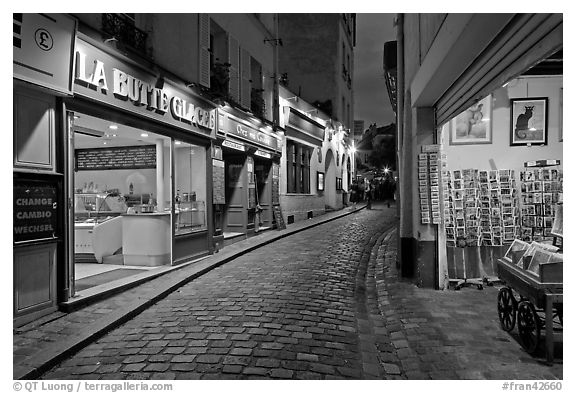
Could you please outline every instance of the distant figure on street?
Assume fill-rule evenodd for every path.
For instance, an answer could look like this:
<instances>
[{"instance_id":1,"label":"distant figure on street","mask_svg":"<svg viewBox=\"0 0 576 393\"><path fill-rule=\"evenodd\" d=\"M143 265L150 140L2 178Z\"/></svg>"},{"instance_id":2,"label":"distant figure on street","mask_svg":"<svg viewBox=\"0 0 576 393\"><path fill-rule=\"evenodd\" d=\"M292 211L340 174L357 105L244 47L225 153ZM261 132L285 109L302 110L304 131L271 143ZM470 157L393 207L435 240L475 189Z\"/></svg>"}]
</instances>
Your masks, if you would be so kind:
<instances>
[{"instance_id":1,"label":"distant figure on street","mask_svg":"<svg viewBox=\"0 0 576 393\"><path fill-rule=\"evenodd\" d=\"M367 209L371 209L372 197L373 188L370 181L367 181L365 188L365 191L367 203Z\"/></svg>"},{"instance_id":2,"label":"distant figure on street","mask_svg":"<svg viewBox=\"0 0 576 393\"><path fill-rule=\"evenodd\" d=\"M352 185L351 183L350 202L354 204L358 203L359 195L358 196L359 189L357 180L353 180Z\"/></svg>"}]
</instances>

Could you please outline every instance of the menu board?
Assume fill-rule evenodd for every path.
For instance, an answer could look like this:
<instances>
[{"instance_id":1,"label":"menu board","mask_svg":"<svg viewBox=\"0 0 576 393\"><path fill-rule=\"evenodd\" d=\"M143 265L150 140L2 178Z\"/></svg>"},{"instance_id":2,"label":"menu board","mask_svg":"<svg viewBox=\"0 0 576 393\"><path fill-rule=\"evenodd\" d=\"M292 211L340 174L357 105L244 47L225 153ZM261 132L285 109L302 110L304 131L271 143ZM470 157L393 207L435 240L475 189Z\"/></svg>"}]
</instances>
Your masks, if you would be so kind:
<instances>
[{"instance_id":1,"label":"menu board","mask_svg":"<svg viewBox=\"0 0 576 393\"><path fill-rule=\"evenodd\" d=\"M103 170L126 169L133 169L156 168L156 145L146 145L142 146L130 146L103 148L75 149L75 168L77 171L86 170Z\"/></svg>"},{"instance_id":2,"label":"menu board","mask_svg":"<svg viewBox=\"0 0 576 393\"><path fill-rule=\"evenodd\" d=\"M214 158L212 161L212 170L213 192L213 204L225 204L225 162Z\"/></svg>"},{"instance_id":3,"label":"menu board","mask_svg":"<svg viewBox=\"0 0 576 393\"><path fill-rule=\"evenodd\" d=\"M276 226L277 230L281 230L286 228L286 225L284 220L283 217L280 206L274 206L273 208L273 212L276 224Z\"/></svg>"},{"instance_id":4,"label":"menu board","mask_svg":"<svg viewBox=\"0 0 576 393\"><path fill-rule=\"evenodd\" d=\"M249 185L248 192L248 208L251 209L255 208L256 206L256 190L254 185Z\"/></svg>"},{"instance_id":5,"label":"menu board","mask_svg":"<svg viewBox=\"0 0 576 393\"><path fill-rule=\"evenodd\" d=\"M58 233L58 209L57 205L58 193L58 188L55 182L15 179L13 191L13 228L14 242L44 239L48 238L52 239L57 237Z\"/></svg>"},{"instance_id":6,"label":"menu board","mask_svg":"<svg viewBox=\"0 0 576 393\"><path fill-rule=\"evenodd\" d=\"M279 164L273 163L272 170L273 168L272 185L272 202L275 206L279 204L279 192L280 188L279 181L279 172L280 168Z\"/></svg>"}]
</instances>

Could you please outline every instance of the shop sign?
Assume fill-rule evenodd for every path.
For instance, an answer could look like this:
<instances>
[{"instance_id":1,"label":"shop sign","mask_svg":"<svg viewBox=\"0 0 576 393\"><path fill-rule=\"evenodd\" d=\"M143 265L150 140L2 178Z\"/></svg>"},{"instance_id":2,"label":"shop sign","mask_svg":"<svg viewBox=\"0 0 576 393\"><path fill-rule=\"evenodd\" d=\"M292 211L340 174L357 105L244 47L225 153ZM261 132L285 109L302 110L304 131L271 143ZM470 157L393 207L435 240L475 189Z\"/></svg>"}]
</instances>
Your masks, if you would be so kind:
<instances>
[{"instance_id":1,"label":"shop sign","mask_svg":"<svg viewBox=\"0 0 576 393\"><path fill-rule=\"evenodd\" d=\"M273 156L269 153L258 150L254 153L254 154L261 157L270 159Z\"/></svg>"},{"instance_id":2,"label":"shop sign","mask_svg":"<svg viewBox=\"0 0 576 393\"><path fill-rule=\"evenodd\" d=\"M432 144L434 145L422 145L421 148L422 153L428 153L439 152L441 149L441 145L437 144Z\"/></svg>"},{"instance_id":3,"label":"shop sign","mask_svg":"<svg viewBox=\"0 0 576 393\"><path fill-rule=\"evenodd\" d=\"M189 128L193 126L197 129L212 132L215 127L216 110L208 105L201 105L201 101L190 96L164 79L121 62L104 52L90 46L81 40L77 40L77 49L75 57L75 93L89 97L123 109L183 128Z\"/></svg>"},{"instance_id":4,"label":"shop sign","mask_svg":"<svg viewBox=\"0 0 576 393\"><path fill-rule=\"evenodd\" d=\"M222 146L241 151L245 151L245 146L242 144L241 144L226 140L227 141L223 141Z\"/></svg>"},{"instance_id":5,"label":"shop sign","mask_svg":"<svg viewBox=\"0 0 576 393\"><path fill-rule=\"evenodd\" d=\"M72 94L72 58L74 51L74 41L76 29L76 20L64 14L43 14L13 13L13 77L67 94Z\"/></svg>"},{"instance_id":6,"label":"shop sign","mask_svg":"<svg viewBox=\"0 0 576 393\"><path fill-rule=\"evenodd\" d=\"M227 133L234 136L248 141L252 143L272 149L276 151L278 147L277 140L274 136L270 135L258 130L247 126L229 117L226 118L227 121L225 129L226 129Z\"/></svg>"},{"instance_id":7,"label":"shop sign","mask_svg":"<svg viewBox=\"0 0 576 393\"><path fill-rule=\"evenodd\" d=\"M14 242L44 239L48 238L51 239L56 238L57 232L58 213L57 204L57 187L54 183L21 180L14 184L13 197L14 201L13 212L13 228Z\"/></svg>"},{"instance_id":8,"label":"shop sign","mask_svg":"<svg viewBox=\"0 0 576 393\"><path fill-rule=\"evenodd\" d=\"M323 142L324 136L325 131L323 126L315 121L300 113L296 111L292 108L290 108L288 125L292 126L296 128L300 131L305 133Z\"/></svg>"}]
</instances>

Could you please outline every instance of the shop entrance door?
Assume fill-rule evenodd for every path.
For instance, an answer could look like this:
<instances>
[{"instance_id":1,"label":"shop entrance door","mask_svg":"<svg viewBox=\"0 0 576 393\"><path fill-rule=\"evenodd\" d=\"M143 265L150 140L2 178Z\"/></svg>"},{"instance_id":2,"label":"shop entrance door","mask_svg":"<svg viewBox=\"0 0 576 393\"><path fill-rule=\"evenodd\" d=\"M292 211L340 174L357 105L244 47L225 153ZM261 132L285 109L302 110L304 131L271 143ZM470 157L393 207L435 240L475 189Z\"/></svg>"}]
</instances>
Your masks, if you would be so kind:
<instances>
[{"instance_id":1,"label":"shop entrance door","mask_svg":"<svg viewBox=\"0 0 576 393\"><path fill-rule=\"evenodd\" d=\"M248 201L247 190L247 169L245 163L246 156L242 155L225 155L226 175L226 209L225 214L224 237L227 238L246 234L247 230L247 205Z\"/></svg>"},{"instance_id":2,"label":"shop entrance door","mask_svg":"<svg viewBox=\"0 0 576 393\"><path fill-rule=\"evenodd\" d=\"M260 219L257 218L256 228L259 230L264 230L272 227L272 163L268 160L259 160L255 158L255 174L256 182L257 202L262 210L260 214Z\"/></svg>"}]
</instances>

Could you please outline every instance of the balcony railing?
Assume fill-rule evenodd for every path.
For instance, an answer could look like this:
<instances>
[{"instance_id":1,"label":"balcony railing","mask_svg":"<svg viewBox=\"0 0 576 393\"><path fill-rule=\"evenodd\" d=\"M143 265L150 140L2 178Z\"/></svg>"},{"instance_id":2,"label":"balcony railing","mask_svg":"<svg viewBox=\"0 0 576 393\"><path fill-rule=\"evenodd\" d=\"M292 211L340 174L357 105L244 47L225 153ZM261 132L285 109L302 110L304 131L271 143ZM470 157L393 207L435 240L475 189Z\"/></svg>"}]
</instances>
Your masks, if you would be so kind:
<instances>
[{"instance_id":1,"label":"balcony railing","mask_svg":"<svg viewBox=\"0 0 576 393\"><path fill-rule=\"evenodd\" d=\"M146 55L146 47L147 33L134 26L134 21L125 16L118 14L103 14L102 22L103 24L102 28L104 32L117 39L120 43L132 48L141 53Z\"/></svg>"}]
</instances>

